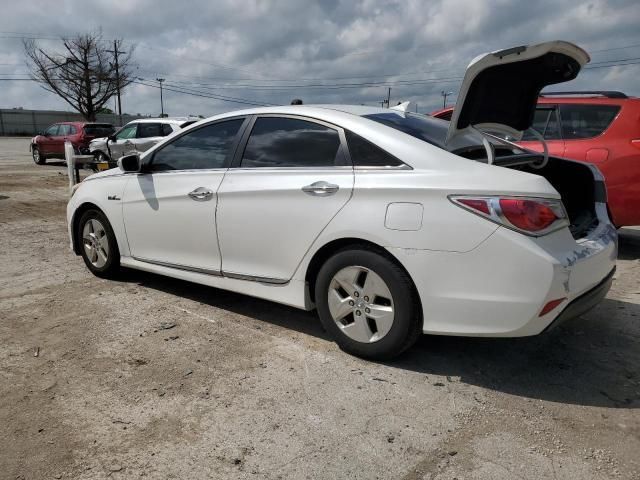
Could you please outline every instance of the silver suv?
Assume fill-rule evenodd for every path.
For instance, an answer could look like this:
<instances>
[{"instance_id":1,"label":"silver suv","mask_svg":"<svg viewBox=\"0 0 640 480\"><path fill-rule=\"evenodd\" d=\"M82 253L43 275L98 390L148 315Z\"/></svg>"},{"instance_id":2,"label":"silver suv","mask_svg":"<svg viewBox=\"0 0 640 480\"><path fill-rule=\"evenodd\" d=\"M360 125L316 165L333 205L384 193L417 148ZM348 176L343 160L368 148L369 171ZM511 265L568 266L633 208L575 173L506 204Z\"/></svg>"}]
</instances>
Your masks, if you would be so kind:
<instances>
[{"instance_id":1,"label":"silver suv","mask_svg":"<svg viewBox=\"0 0 640 480\"><path fill-rule=\"evenodd\" d=\"M122 156L133 153L138 153L146 151L165 137L199 120L198 118L182 117L172 118L154 118L134 120L125 125L113 135L92 140L89 145L89 151L98 161L114 163Z\"/></svg>"}]
</instances>

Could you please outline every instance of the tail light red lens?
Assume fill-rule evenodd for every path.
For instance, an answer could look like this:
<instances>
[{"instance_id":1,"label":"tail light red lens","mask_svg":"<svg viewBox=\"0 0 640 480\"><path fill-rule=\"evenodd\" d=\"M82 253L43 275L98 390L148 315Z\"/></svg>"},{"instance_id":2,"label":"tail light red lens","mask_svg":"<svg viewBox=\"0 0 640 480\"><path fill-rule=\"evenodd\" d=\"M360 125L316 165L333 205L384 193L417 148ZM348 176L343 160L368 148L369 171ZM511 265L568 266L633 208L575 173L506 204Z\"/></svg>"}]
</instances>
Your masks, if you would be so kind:
<instances>
[{"instance_id":1,"label":"tail light red lens","mask_svg":"<svg viewBox=\"0 0 640 480\"><path fill-rule=\"evenodd\" d=\"M532 232L537 232L545 229L552 225L558 218L552 209L546 205L532 200L525 199L505 198L501 198L499 202L502 212L508 221L518 228Z\"/></svg>"},{"instance_id":2,"label":"tail light red lens","mask_svg":"<svg viewBox=\"0 0 640 480\"><path fill-rule=\"evenodd\" d=\"M451 196L450 200L455 204L493 222L532 236L540 236L568 225L567 216L561 201L556 199L536 198L492 196L475 197L471 196Z\"/></svg>"}]
</instances>

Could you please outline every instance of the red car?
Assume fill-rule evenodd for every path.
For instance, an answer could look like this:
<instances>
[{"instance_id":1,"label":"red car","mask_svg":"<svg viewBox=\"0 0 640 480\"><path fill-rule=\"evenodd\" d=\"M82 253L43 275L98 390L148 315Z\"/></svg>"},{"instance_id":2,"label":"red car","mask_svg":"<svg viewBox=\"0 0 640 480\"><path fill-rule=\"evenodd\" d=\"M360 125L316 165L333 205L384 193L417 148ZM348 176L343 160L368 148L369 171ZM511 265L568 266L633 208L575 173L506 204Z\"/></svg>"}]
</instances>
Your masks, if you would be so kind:
<instances>
[{"instance_id":1,"label":"red car","mask_svg":"<svg viewBox=\"0 0 640 480\"><path fill-rule=\"evenodd\" d=\"M640 98L630 97L620 92L610 91L591 92L563 92L543 93L539 98L532 128L543 135L551 155L592 163L597 166L604 175L607 188L610 213L616 227L640 225ZM543 151L540 143L531 132L526 132L520 144L532 150ZM450 121L453 108L447 108L431 113L435 117Z\"/></svg>"},{"instance_id":2,"label":"red car","mask_svg":"<svg viewBox=\"0 0 640 480\"><path fill-rule=\"evenodd\" d=\"M59 158L64 159L64 141L69 140L77 153L89 154L89 144L92 139L109 136L116 131L112 124L104 123L70 122L61 122L49 126L43 133L33 137L30 146L33 159L36 164L41 165L45 163L47 158Z\"/></svg>"}]
</instances>

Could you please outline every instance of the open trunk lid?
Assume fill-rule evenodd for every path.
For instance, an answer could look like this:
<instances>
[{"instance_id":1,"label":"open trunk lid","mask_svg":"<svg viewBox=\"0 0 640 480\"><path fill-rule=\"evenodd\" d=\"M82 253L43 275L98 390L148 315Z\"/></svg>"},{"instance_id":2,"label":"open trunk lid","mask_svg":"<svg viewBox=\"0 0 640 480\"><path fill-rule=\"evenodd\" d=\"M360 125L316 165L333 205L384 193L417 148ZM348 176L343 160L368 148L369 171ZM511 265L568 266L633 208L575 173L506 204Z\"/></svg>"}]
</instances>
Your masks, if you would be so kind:
<instances>
[{"instance_id":1,"label":"open trunk lid","mask_svg":"<svg viewBox=\"0 0 640 480\"><path fill-rule=\"evenodd\" d=\"M468 133L475 128L519 140L523 132L531 126L539 94L544 87L573 80L582 68L590 59L589 55L581 48L571 43L563 41L553 41L529 46L520 46L480 55L469 64L460 89L447 134L446 144L455 144L456 139Z\"/></svg>"}]
</instances>

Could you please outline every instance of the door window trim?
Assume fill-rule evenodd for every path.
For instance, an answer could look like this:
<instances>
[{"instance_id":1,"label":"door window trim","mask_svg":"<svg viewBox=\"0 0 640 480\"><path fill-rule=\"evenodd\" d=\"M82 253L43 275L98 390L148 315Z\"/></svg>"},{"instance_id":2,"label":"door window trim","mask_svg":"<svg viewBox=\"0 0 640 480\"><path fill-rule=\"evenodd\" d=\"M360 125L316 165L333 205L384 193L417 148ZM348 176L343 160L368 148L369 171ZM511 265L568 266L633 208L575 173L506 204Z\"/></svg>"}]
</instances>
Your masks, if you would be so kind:
<instances>
[{"instance_id":1,"label":"door window trim","mask_svg":"<svg viewBox=\"0 0 640 480\"><path fill-rule=\"evenodd\" d=\"M353 163L347 147L346 137L343 128L326 121L302 115L290 114L266 113L264 114L254 114L249 117L249 121L242 135L229 168L235 171L251 171L255 172L282 171L292 171L299 170L303 171L320 170L346 170L353 171ZM338 132L340 143L340 152L346 162L346 165L336 166L324 166L320 167L316 166L276 167L242 167L241 162L251 133L256 122L260 118L287 118L299 120L317 124L331 129Z\"/></svg>"},{"instance_id":2,"label":"door window trim","mask_svg":"<svg viewBox=\"0 0 640 480\"><path fill-rule=\"evenodd\" d=\"M185 172L207 172L225 170L229 169L236 152L237 148L247 126L250 116L242 115L218 119L199 126L193 129L189 128L178 133L168 141L152 152L148 160L143 163L140 174L150 175L161 174ZM230 151L222 167L206 169L189 169L175 170L149 171L148 169L152 164L156 154L166 147L179 139L183 136L209 126L233 120L244 120L235 136L234 140L230 148Z\"/></svg>"}]
</instances>

